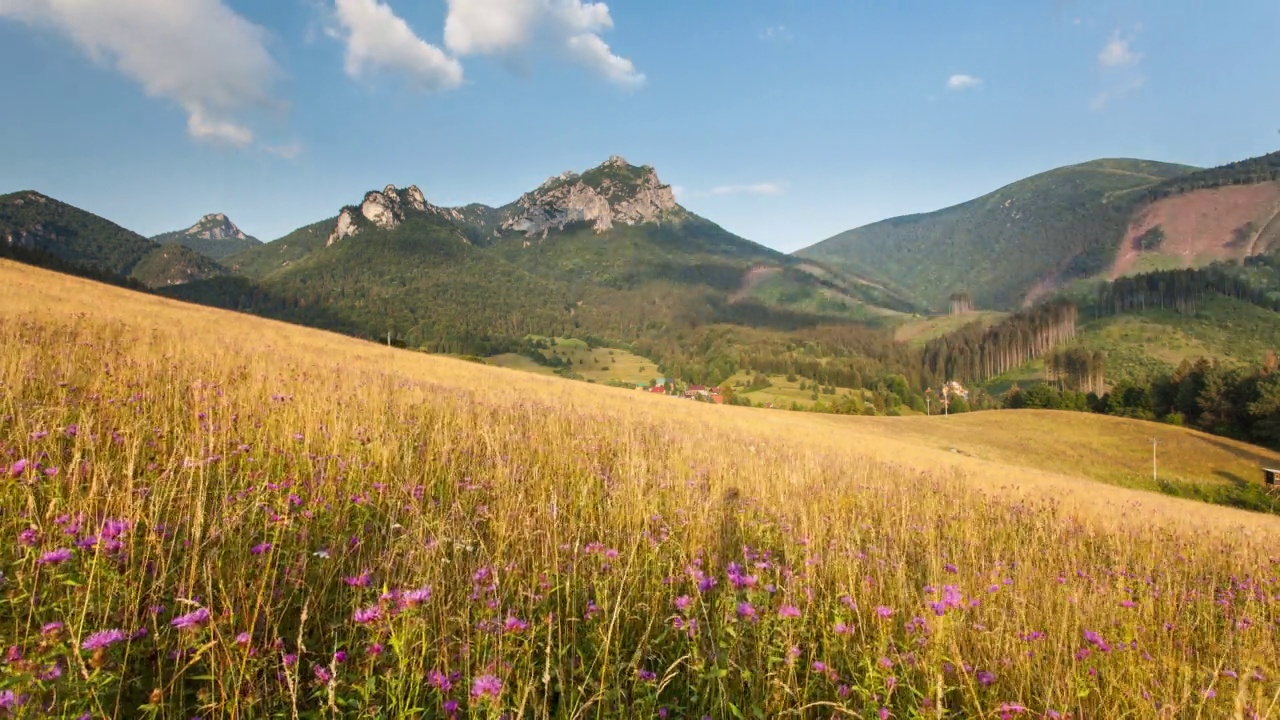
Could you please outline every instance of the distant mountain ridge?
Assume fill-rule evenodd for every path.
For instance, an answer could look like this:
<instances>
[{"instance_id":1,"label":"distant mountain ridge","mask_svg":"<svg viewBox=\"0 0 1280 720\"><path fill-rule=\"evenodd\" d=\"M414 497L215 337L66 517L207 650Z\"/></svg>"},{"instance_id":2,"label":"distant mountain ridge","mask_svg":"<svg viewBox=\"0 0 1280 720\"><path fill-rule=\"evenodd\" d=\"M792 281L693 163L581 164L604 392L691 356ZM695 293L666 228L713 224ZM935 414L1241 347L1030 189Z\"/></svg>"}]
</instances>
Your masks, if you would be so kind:
<instances>
[{"instance_id":1,"label":"distant mountain ridge","mask_svg":"<svg viewBox=\"0 0 1280 720\"><path fill-rule=\"evenodd\" d=\"M162 245L91 213L32 191L23 191L0 196L0 245L54 258L74 266L124 279L132 279L152 288L211 278L228 272L213 260L191 250L172 245Z\"/></svg>"},{"instance_id":2,"label":"distant mountain ridge","mask_svg":"<svg viewBox=\"0 0 1280 720\"><path fill-rule=\"evenodd\" d=\"M246 234L239 228L223 213L212 213L204 216L192 226L184 230L163 233L150 238L158 244L178 243L216 260L220 260L237 252L260 245L262 241Z\"/></svg>"},{"instance_id":3,"label":"distant mountain ridge","mask_svg":"<svg viewBox=\"0 0 1280 720\"><path fill-rule=\"evenodd\" d=\"M1189 166L1130 159L1106 159L1055 169L1021 180L970 201L934 212L891 218L842 233L796 252L798 256L818 260L897 283L931 308L945 309L949 295L957 291L970 293L981 308L1012 309L1065 278L1091 275L1110 267L1142 192L1195 170Z\"/></svg>"},{"instance_id":4,"label":"distant mountain ridge","mask_svg":"<svg viewBox=\"0 0 1280 720\"><path fill-rule=\"evenodd\" d=\"M226 256L225 266L258 284L268 296L305 309L323 305L373 335L393 327L413 339L479 337L499 332L506 337L588 331L609 337L633 338L671 324L741 323L792 326L875 318L916 308L894 291L811 261L802 261L734 235L682 207L652 166L635 166L615 155L594 169L557 175L498 209L478 203L454 208L433 205L417 186L366 191L360 203L339 208L335 217L301 228L282 239ZM223 292L209 285L175 291L190 298L248 309L255 307L241 287Z\"/></svg>"}]
</instances>

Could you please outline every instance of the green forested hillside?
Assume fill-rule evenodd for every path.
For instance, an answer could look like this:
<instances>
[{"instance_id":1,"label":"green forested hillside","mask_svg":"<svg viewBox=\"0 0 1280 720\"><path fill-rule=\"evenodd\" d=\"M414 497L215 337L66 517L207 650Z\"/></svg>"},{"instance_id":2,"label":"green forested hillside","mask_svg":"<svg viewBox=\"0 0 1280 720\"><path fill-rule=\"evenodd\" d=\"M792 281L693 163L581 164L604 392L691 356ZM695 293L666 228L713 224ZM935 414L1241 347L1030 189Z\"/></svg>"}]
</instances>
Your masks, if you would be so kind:
<instances>
[{"instance_id":1,"label":"green forested hillside","mask_svg":"<svg viewBox=\"0 0 1280 720\"><path fill-rule=\"evenodd\" d=\"M193 236L182 231L176 231L155 236L151 239L159 244L174 243L180 244L214 260L221 260L237 253L261 246L262 242L252 237L242 238L220 238L208 239Z\"/></svg>"},{"instance_id":2,"label":"green forested hillside","mask_svg":"<svg viewBox=\"0 0 1280 720\"><path fill-rule=\"evenodd\" d=\"M151 288L170 286L225 275L229 272L214 260L184 245L176 243L168 243L159 246L144 256L134 267L129 276Z\"/></svg>"},{"instance_id":3,"label":"green forested hillside","mask_svg":"<svg viewBox=\"0 0 1280 720\"><path fill-rule=\"evenodd\" d=\"M1056 169L1012 184L977 199L935 212L894 218L842 233L801 251L797 255L851 268L875 278L889 278L935 309L942 309L953 292L969 292L983 309L1008 309L1017 305L1038 283L1055 276L1089 275L1108 265L1143 189L1193 170L1186 166L1138 160L1116 159L1097 161Z\"/></svg>"},{"instance_id":4,"label":"green forested hillside","mask_svg":"<svg viewBox=\"0 0 1280 720\"><path fill-rule=\"evenodd\" d=\"M123 277L129 275L141 259L157 247L156 243L96 215L33 191L23 191L0 196L0 243L37 250L77 266L89 268Z\"/></svg>"},{"instance_id":5,"label":"green forested hillside","mask_svg":"<svg viewBox=\"0 0 1280 720\"><path fill-rule=\"evenodd\" d=\"M317 249L324 247L328 236L334 225L337 217L332 217L300 228L275 241L260 244L230 255L222 260L223 264L235 272L250 277L260 277L285 267Z\"/></svg>"}]
</instances>

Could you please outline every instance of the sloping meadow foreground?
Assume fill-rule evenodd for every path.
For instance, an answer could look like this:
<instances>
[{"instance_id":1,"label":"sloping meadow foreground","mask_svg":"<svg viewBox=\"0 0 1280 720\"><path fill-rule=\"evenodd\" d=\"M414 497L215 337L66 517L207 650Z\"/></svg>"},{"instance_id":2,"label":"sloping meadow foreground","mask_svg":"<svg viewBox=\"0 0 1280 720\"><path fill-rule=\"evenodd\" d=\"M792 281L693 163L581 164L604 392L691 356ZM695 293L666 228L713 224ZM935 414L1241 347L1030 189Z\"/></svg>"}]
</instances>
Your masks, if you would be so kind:
<instances>
[{"instance_id":1,"label":"sloping meadow foreground","mask_svg":"<svg viewBox=\"0 0 1280 720\"><path fill-rule=\"evenodd\" d=\"M1151 496L1167 505L1143 505L1140 492L1122 496L1127 515L1001 490L962 467L872 456L825 418L683 403L393 350L314 331L160 300L4 263L0 270L0 717L892 717L1263 717L1280 715L1280 546L1273 518Z\"/></svg>"}]
</instances>

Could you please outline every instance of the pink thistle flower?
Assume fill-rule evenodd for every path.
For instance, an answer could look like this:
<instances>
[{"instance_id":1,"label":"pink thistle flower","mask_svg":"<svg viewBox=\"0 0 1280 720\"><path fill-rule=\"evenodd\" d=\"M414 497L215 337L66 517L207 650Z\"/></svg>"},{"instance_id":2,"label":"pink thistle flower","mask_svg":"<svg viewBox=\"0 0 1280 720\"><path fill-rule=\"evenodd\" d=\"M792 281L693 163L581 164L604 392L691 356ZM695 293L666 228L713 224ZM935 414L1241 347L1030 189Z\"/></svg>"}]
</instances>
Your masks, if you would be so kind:
<instances>
[{"instance_id":1,"label":"pink thistle flower","mask_svg":"<svg viewBox=\"0 0 1280 720\"><path fill-rule=\"evenodd\" d=\"M125 640L126 636L122 630L116 629L110 629L93 633L84 640L81 645L82 650L90 651L100 649Z\"/></svg>"},{"instance_id":2,"label":"pink thistle flower","mask_svg":"<svg viewBox=\"0 0 1280 720\"><path fill-rule=\"evenodd\" d=\"M503 686L502 680L493 675L486 674L479 676L474 679L471 691L472 697L478 700L490 698L495 700L500 697Z\"/></svg>"},{"instance_id":3,"label":"pink thistle flower","mask_svg":"<svg viewBox=\"0 0 1280 720\"><path fill-rule=\"evenodd\" d=\"M782 618L798 618L801 616L801 612L798 607L791 605L784 605L779 608L778 615Z\"/></svg>"},{"instance_id":4,"label":"pink thistle flower","mask_svg":"<svg viewBox=\"0 0 1280 720\"><path fill-rule=\"evenodd\" d=\"M37 563L42 565L49 564L56 564L64 562L70 559L73 555L73 551L67 548L59 548L42 554Z\"/></svg>"},{"instance_id":5,"label":"pink thistle flower","mask_svg":"<svg viewBox=\"0 0 1280 720\"><path fill-rule=\"evenodd\" d=\"M354 611L353 618L356 623L363 624L367 624L375 622L382 618L382 611L381 607L377 605L373 605L366 608L358 609Z\"/></svg>"},{"instance_id":6,"label":"pink thistle flower","mask_svg":"<svg viewBox=\"0 0 1280 720\"><path fill-rule=\"evenodd\" d=\"M197 629L207 623L210 617L210 613L207 609L202 607L192 612L173 619L170 624L174 627L180 630L184 630Z\"/></svg>"}]
</instances>

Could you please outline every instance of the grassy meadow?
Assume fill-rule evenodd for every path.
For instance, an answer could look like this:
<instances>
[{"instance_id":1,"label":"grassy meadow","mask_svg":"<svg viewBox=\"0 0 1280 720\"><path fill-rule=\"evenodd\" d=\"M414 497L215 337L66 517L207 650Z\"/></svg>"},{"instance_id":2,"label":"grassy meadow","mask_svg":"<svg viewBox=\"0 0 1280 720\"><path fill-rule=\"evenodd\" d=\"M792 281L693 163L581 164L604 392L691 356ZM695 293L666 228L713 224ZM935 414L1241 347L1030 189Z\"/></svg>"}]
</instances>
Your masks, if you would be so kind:
<instances>
[{"instance_id":1,"label":"grassy meadow","mask_svg":"<svg viewBox=\"0 0 1280 720\"><path fill-rule=\"evenodd\" d=\"M571 338L545 338L552 346L543 352L550 358L559 358L569 363L571 371L595 382L605 383L611 380L641 385L663 376L651 360L620 349L603 347L592 348L583 340ZM525 356L513 352L485 358L486 363L497 366L548 375L555 375L554 368L542 365Z\"/></svg>"},{"instance_id":2,"label":"grassy meadow","mask_svg":"<svg viewBox=\"0 0 1280 720\"><path fill-rule=\"evenodd\" d=\"M0 667L0 717L293 718L774 718L1203 718L1280 716L1280 518L1097 482L1083 446L1055 462L1066 440L1039 446L1058 426L1058 414L1005 412L943 418L847 418L691 403L393 349L318 331L160 299L0 261ZM1258 451L1164 427L1171 474L1244 473ZM1146 424L1071 414L1106 435L1148 433Z\"/></svg>"}]
</instances>

